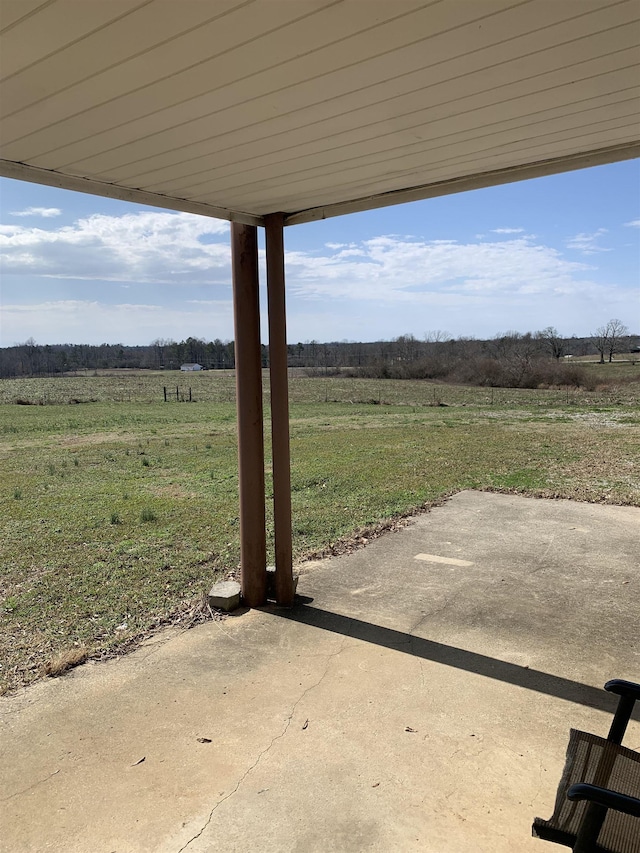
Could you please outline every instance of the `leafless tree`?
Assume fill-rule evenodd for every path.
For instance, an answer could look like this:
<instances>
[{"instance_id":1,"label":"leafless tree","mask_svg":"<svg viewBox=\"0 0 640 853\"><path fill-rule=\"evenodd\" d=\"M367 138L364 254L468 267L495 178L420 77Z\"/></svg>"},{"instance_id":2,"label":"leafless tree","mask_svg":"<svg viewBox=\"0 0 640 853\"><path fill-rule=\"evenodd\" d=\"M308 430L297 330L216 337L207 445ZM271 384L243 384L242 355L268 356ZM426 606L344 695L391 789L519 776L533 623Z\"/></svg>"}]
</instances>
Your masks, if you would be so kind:
<instances>
[{"instance_id":1,"label":"leafless tree","mask_svg":"<svg viewBox=\"0 0 640 853\"><path fill-rule=\"evenodd\" d=\"M607 322L607 324L598 328L592 336L592 341L597 350L600 354L600 359L599 363L605 364L605 354L607 354L609 363L613 361L613 355L620 350L621 340L628 332L627 327L618 319L613 318Z\"/></svg>"},{"instance_id":2,"label":"leafless tree","mask_svg":"<svg viewBox=\"0 0 640 853\"><path fill-rule=\"evenodd\" d=\"M565 342L555 327L550 326L537 333L536 337L546 345L554 358L558 361L565 353Z\"/></svg>"},{"instance_id":3,"label":"leafless tree","mask_svg":"<svg viewBox=\"0 0 640 853\"><path fill-rule=\"evenodd\" d=\"M605 361L604 356L607 349L608 336L607 335L607 326L601 326L596 329L592 336L592 341L600 356L599 363L603 365Z\"/></svg>"},{"instance_id":4,"label":"leafless tree","mask_svg":"<svg viewBox=\"0 0 640 853\"><path fill-rule=\"evenodd\" d=\"M425 332L424 337L424 341L428 343L438 343L447 342L452 339L452 335L448 331L437 329L439 330L432 330Z\"/></svg>"},{"instance_id":5,"label":"leafless tree","mask_svg":"<svg viewBox=\"0 0 640 853\"><path fill-rule=\"evenodd\" d=\"M623 338L629 334L628 328L618 319L611 319L607 325L609 330L608 345L607 351L609 356L608 361L612 362L614 353L623 351Z\"/></svg>"},{"instance_id":6,"label":"leafless tree","mask_svg":"<svg viewBox=\"0 0 640 853\"><path fill-rule=\"evenodd\" d=\"M529 333L521 334L516 331L509 331L501 335L496 336L490 343L490 352L500 365L502 370L507 377L511 387L518 387L522 385L531 369L534 361L539 354L539 341Z\"/></svg>"}]
</instances>

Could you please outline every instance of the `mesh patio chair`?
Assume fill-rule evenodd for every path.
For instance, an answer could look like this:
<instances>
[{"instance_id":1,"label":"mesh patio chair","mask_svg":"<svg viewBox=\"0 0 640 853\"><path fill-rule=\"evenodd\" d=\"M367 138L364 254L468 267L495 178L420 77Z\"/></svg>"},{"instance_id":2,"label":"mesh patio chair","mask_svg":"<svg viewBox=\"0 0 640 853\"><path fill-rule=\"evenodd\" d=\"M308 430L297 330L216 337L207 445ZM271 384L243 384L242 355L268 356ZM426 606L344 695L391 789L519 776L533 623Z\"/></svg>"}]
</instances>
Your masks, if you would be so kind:
<instances>
[{"instance_id":1,"label":"mesh patio chair","mask_svg":"<svg viewBox=\"0 0 640 853\"><path fill-rule=\"evenodd\" d=\"M622 746L622 741L636 701L640 698L640 684L614 679L605 685L606 690L620 697L607 739L576 730L571 730L566 762L557 794L554 813L549 820L535 819L533 826L533 836L570 847L576 853L640 853L640 753Z\"/></svg>"}]
</instances>

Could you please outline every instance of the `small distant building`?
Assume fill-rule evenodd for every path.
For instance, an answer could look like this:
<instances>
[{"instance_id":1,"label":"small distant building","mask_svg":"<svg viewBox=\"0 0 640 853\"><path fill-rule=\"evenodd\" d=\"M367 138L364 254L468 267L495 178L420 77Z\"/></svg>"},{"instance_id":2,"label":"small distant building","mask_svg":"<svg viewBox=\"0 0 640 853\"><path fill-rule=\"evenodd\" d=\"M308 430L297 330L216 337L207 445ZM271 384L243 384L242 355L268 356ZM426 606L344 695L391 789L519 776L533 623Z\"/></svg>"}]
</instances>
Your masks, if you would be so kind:
<instances>
[{"instance_id":1,"label":"small distant building","mask_svg":"<svg viewBox=\"0 0 640 853\"><path fill-rule=\"evenodd\" d=\"M195 363L186 363L181 365L180 370L186 372L190 372L199 371L203 369L202 365Z\"/></svg>"}]
</instances>

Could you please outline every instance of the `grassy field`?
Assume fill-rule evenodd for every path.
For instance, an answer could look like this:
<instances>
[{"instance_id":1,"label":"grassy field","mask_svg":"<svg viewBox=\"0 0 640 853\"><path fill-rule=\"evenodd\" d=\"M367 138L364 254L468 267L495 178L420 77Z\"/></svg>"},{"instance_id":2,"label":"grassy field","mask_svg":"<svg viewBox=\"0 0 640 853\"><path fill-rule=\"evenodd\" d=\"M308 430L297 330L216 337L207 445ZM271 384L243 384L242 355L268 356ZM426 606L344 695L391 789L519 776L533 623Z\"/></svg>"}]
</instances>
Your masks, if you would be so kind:
<instances>
[{"instance_id":1,"label":"grassy field","mask_svg":"<svg viewBox=\"0 0 640 853\"><path fill-rule=\"evenodd\" d=\"M61 667L61 662L115 654L167 621L192 619L213 579L235 571L239 557L234 382L232 373L210 372L189 377L161 372L0 381L0 455L2 464L0 574L0 690L18 686ZM456 388L420 382L294 376L291 381L291 427L294 551L297 560L353 536L358 529L410 512L465 487L640 506L640 366L596 365L604 384L595 391ZM179 398L192 391L192 403L176 403L176 385ZM163 386L171 399L164 404Z\"/></svg>"}]
</instances>

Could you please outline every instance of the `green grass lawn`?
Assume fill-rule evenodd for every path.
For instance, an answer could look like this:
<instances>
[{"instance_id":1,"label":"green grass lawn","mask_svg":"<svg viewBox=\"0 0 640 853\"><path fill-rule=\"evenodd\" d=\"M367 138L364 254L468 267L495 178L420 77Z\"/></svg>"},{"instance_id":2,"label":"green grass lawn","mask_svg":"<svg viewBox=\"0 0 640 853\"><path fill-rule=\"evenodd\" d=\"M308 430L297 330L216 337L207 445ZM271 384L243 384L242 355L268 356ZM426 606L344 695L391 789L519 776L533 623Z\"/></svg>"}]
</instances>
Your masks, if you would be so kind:
<instances>
[{"instance_id":1,"label":"green grass lawn","mask_svg":"<svg viewBox=\"0 0 640 853\"><path fill-rule=\"evenodd\" d=\"M153 374L2 381L0 389L0 459L2 466L0 571L0 683L5 689L35 680L56 657L76 651L78 657L113 654L161 624L193 609L214 579L236 570L239 558L236 443L233 375L210 372L193 377ZM291 381L291 435L294 550L296 561L354 534L360 528L404 514L466 487L640 506L640 385L631 382L594 392L459 388L426 383L298 376ZM163 402L162 388L169 385L193 388L194 403ZM47 405L16 405L18 399Z\"/></svg>"}]
</instances>

